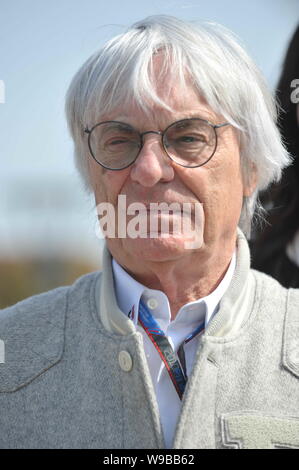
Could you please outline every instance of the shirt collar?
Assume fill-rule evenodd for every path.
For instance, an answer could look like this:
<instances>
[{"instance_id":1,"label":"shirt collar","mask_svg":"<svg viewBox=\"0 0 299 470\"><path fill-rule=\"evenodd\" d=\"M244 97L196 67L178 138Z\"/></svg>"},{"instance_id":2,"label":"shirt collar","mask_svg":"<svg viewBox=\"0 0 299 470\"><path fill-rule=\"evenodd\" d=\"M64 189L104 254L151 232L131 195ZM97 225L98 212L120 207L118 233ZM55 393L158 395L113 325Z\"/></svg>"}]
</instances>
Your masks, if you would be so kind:
<instances>
[{"instance_id":1,"label":"shirt collar","mask_svg":"<svg viewBox=\"0 0 299 470\"><path fill-rule=\"evenodd\" d=\"M116 296L117 302L120 309L123 313L129 316L136 326L138 322L138 313L140 298L149 307L151 312L158 322L161 328L165 331L170 323L183 324L189 323L191 327L196 325L205 318L205 326L207 326L212 317L217 313L220 301L231 281L233 276L236 264L236 253L234 252L229 266L223 278L215 290L207 296L192 302L190 302L181 307L175 319L171 323L171 317L170 308L167 296L161 291L148 288L137 281L131 276L119 265L115 259L112 260L112 265Z\"/></svg>"}]
</instances>

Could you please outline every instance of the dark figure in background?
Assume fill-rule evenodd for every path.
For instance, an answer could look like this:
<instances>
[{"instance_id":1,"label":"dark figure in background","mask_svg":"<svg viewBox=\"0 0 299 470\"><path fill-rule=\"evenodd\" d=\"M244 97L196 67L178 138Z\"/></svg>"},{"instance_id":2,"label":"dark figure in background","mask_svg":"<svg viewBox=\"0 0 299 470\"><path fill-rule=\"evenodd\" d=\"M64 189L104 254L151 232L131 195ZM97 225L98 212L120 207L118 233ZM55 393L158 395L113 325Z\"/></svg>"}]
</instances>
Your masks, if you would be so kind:
<instances>
[{"instance_id":1,"label":"dark figure in background","mask_svg":"<svg viewBox=\"0 0 299 470\"><path fill-rule=\"evenodd\" d=\"M252 267L271 275L286 287L299 287L299 101L299 25L290 42L285 59L281 76L277 88L276 95L282 109L280 116L279 126L288 150L294 159L293 164L286 169L279 183L275 184L260 197L264 207L269 208L267 223L262 232L257 234L252 247Z\"/></svg>"}]
</instances>

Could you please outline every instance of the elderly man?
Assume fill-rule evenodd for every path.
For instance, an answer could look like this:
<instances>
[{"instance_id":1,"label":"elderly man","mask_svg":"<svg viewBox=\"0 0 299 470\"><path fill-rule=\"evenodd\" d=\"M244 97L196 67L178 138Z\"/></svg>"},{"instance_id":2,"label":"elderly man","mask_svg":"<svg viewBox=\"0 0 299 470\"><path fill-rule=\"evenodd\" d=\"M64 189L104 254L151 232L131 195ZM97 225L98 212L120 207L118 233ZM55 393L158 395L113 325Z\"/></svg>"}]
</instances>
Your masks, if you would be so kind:
<instances>
[{"instance_id":1,"label":"elderly man","mask_svg":"<svg viewBox=\"0 0 299 470\"><path fill-rule=\"evenodd\" d=\"M258 191L279 177L282 169L290 162L275 125L275 106L256 67L231 35L221 27L188 24L173 17L158 16L147 18L110 41L84 64L74 78L68 91L66 107L68 124L74 140L76 163L87 188L94 193L99 218L106 240L103 256L103 271L87 274L73 284L30 298L0 313L0 337L5 343L5 361L0 366L0 448L256 448L299 448L299 292L282 288L274 279L250 269L250 257L247 240Z\"/></svg>"}]
</instances>

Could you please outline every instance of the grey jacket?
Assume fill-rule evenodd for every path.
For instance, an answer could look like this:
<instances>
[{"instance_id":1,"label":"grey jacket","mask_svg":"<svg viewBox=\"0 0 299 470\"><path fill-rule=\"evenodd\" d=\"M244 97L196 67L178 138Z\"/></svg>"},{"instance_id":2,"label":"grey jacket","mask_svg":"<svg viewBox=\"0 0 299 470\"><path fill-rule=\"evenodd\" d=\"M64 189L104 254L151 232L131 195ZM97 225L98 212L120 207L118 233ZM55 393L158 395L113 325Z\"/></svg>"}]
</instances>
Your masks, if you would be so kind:
<instances>
[{"instance_id":1,"label":"grey jacket","mask_svg":"<svg viewBox=\"0 0 299 470\"><path fill-rule=\"evenodd\" d=\"M86 274L69 287L63 287L29 298L0 312L0 338L5 344L5 362L0 364L0 448L165 448L157 403L143 347L141 334L135 331L134 324L118 309L114 291L110 254L105 248L103 271ZM299 448L299 290L286 290L270 277L250 269L250 258L247 242L239 231L236 269L232 281L221 302L219 311L212 319L200 341L194 367L186 388L173 444L173 448L272 448L276 447Z\"/></svg>"}]
</instances>

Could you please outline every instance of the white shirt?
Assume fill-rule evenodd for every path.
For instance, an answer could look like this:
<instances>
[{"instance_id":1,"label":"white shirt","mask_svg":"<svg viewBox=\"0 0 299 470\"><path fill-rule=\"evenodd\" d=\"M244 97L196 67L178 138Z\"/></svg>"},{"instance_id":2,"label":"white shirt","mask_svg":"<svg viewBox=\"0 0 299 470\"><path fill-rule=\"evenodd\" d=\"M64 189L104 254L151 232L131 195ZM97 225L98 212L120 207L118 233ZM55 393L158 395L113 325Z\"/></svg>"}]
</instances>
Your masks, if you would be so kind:
<instances>
[{"instance_id":1,"label":"white shirt","mask_svg":"<svg viewBox=\"0 0 299 470\"><path fill-rule=\"evenodd\" d=\"M138 323L138 311L140 298L144 302L164 332L173 348L175 353L188 334L192 333L201 322L205 319L205 328L219 307L219 303L233 276L236 262L235 252L228 269L223 279L214 291L207 296L196 301L190 302L181 307L174 320L171 322L171 312L167 296L161 291L147 288L134 279L113 259L112 263L115 286L116 296L119 307L134 323L137 329L143 335L144 347L154 388L156 393L164 436L166 448L171 448L177 420L181 409L181 402L163 362L154 346L142 327ZM184 346L187 373L189 377L192 369L198 344L199 337L196 336Z\"/></svg>"}]
</instances>

